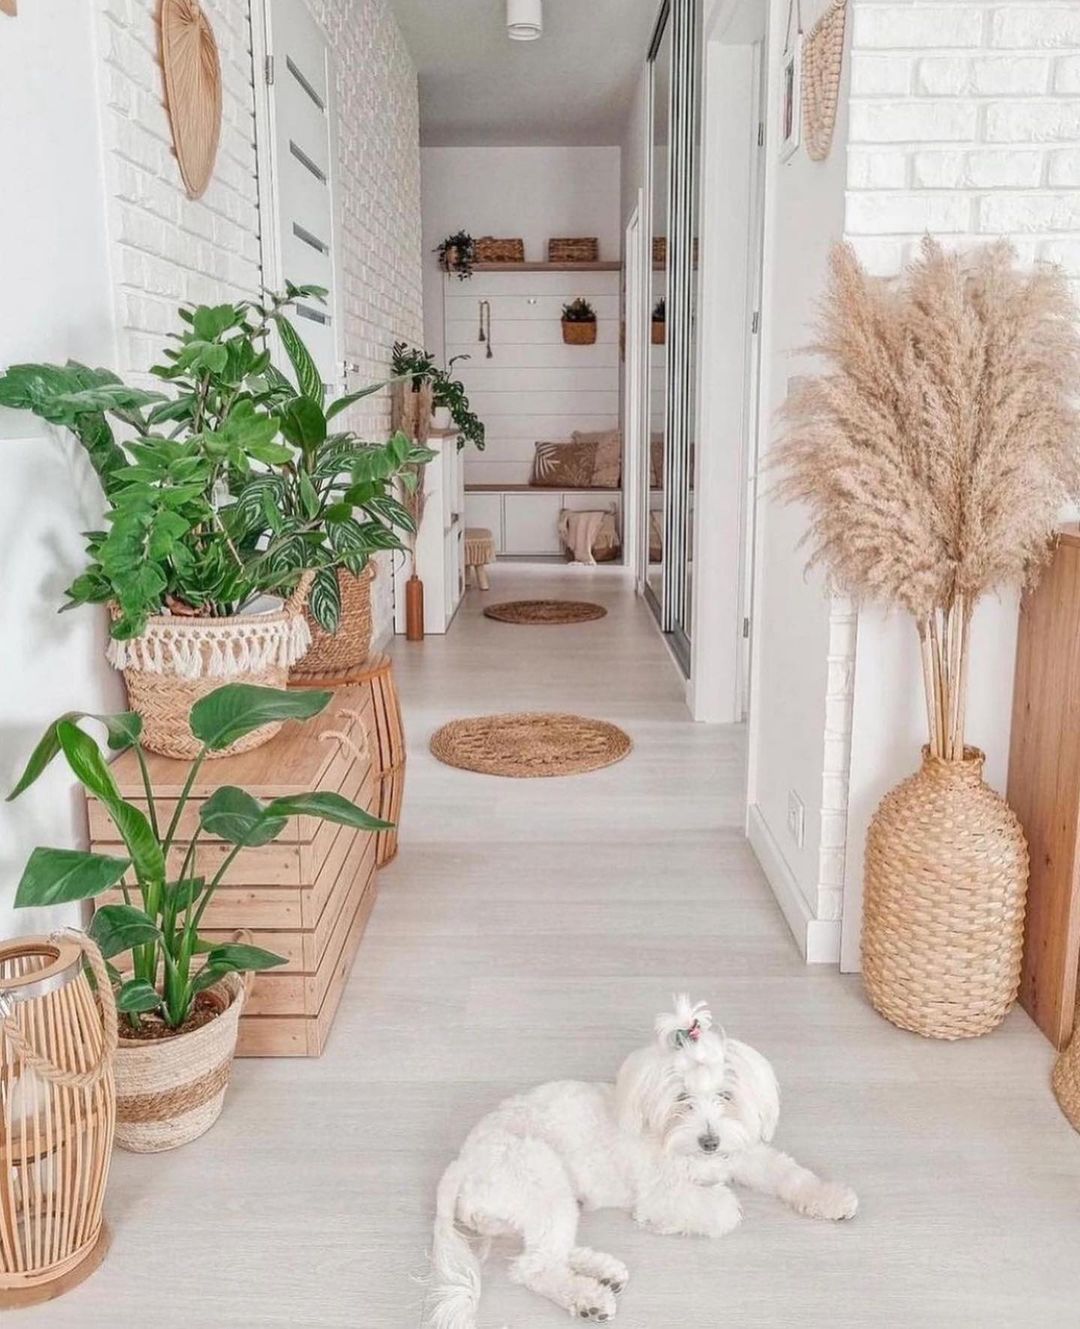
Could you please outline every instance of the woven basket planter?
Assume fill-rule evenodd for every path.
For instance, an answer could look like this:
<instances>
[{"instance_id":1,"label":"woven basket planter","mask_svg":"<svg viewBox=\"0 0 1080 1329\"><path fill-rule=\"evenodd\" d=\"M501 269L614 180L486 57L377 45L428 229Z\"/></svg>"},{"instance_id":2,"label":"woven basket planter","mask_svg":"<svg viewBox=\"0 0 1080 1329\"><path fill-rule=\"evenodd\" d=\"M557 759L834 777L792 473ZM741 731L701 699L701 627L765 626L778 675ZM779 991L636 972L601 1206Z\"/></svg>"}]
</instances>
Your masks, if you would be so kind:
<instances>
[{"instance_id":1,"label":"woven basket planter","mask_svg":"<svg viewBox=\"0 0 1080 1329\"><path fill-rule=\"evenodd\" d=\"M204 1026L174 1037L151 1040L120 1039L115 1064L117 1099L116 1143L130 1152L151 1153L166 1151L190 1142L207 1131L220 1115L231 1072L245 992L240 976L230 973L207 991L221 1012Z\"/></svg>"},{"instance_id":2,"label":"woven basket planter","mask_svg":"<svg viewBox=\"0 0 1080 1329\"><path fill-rule=\"evenodd\" d=\"M666 320L653 320L651 323L651 343L654 345L663 345L666 341Z\"/></svg>"},{"instance_id":3,"label":"woven basket planter","mask_svg":"<svg viewBox=\"0 0 1080 1329\"><path fill-rule=\"evenodd\" d=\"M597 333L597 324L595 320L587 322L579 321L570 321L564 319L561 324L564 343L574 345L589 345L596 343Z\"/></svg>"},{"instance_id":4,"label":"woven basket planter","mask_svg":"<svg viewBox=\"0 0 1080 1329\"><path fill-rule=\"evenodd\" d=\"M1074 1030L1072 1039L1058 1057L1055 1063L1052 1076L1052 1088L1062 1110L1076 1131L1080 1131L1080 1038Z\"/></svg>"},{"instance_id":5,"label":"woven basket planter","mask_svg":"<svg viewBox=\"0 0 1080 1329\"><path fill-rule=\"evenodd\" d=\"M106 656L111 664L123 672L130 705L143 720L142 743L148 750L177 759L193 759L203 747L191 732L187 718L193 703L229 681L279 688L287 687L289 669L305 655L312 637L303 608L310 580L307 575L287 602L267 611L220 618L162 615L151 618L143 635L128 641L110 640ZM209 753L209 757L224 757L250 750L272 739L282 726L279 722L257 729L226 749Z\"/></svg>"},{"instance_id":6,"label":"woven basket planter","mask_svg":"<svg viewBox=\"0 0 1080 1329\"><path fill-rule=\"evenodd\" d=\"M500 238L485 236L475 240L475 261L485 263L515 263L524 262L524 243L522 238Z\"/></svg>"},{"instance_id":7,"label":"woven basket planter","mask_svg":"<svg viewBox=\"0 0 1080 1329\"><path fill-rule=\"evenodd\" d=\"M863 979L873 1006L894 1024L929 1037L951 1039L981 1035L999 1024L1015 1000L1019 986L1029 857L1022 829L1010 807L982 779L984 753L967 747L963 761L948 762L931 756L924 747L921 769L884 797L873 818L866 843L862 945Z\"/></svg>"},{"instance_id":8,"label":"woven basket planter","mask_svg":"<svg viewBox=\"0 0 1080 1329\"><path fill-rule=\"evenodd\" d=\"M289 681L304 682L347 674L363 666L369 657L372 637L371 583L375 575L375 567L370 563L358 577L342 567L337 570L337 577L341 600L341 618L336 632L328 633L318 625L309 611L305 610L311 635L311 646L301 661L290 670Z\"/></svg>"},{"instance_id":9,"label":"woven basket planter","mask_svg":"<svg viewBox=\"0 0 1080 1329\"><path fill-rule=\"evenodd\" d=\"M599 256L599 246L597 237L575 237L571 238L551 238L548 243L548 260L552 263L575 262L596 262Z\"/></svg>"}]
</instances>

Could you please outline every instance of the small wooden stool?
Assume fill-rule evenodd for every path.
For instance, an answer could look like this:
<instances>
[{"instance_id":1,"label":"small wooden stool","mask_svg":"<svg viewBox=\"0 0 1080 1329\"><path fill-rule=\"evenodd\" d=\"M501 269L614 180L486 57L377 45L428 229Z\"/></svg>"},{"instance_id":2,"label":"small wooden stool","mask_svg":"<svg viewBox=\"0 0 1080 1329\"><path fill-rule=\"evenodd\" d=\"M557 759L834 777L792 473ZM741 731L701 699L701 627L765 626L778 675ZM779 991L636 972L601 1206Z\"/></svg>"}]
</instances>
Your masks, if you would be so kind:
<instances>
[{"instance_id":1,"label":"small wooden stool","mask_svg":"<svg viewBox=\"0 0 1080 1329\"><path fill-rule=\"evenodd\" d=\"M465 533L465 565L466 585L470 584L470 573L474 573L480 589L486 592L489 588L489 582L485 566L495 560L495 545L492 533L488 528L466 528Z\"/></svg>"}]
</instances>

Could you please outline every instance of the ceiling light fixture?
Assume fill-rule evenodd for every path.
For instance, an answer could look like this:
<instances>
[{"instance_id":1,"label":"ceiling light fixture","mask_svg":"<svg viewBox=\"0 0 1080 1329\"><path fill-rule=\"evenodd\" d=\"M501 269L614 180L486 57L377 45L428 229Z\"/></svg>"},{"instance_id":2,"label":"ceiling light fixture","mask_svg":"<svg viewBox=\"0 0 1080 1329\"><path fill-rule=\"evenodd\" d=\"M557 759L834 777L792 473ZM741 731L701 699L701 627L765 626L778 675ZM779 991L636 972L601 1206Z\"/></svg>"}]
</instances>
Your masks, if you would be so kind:
<instances>
[{"instance_id":1,"label":"ceiling light fixture","mask_svg":"<svg viewBox=\"0 0 1080 1329\"><path fill-rule=\"evenodd\" d=\"M507 0L507 31L509 39L517 41L528 41L540 38L543 32L543 17L542 0Z\"/></svg>"}]
</instances>

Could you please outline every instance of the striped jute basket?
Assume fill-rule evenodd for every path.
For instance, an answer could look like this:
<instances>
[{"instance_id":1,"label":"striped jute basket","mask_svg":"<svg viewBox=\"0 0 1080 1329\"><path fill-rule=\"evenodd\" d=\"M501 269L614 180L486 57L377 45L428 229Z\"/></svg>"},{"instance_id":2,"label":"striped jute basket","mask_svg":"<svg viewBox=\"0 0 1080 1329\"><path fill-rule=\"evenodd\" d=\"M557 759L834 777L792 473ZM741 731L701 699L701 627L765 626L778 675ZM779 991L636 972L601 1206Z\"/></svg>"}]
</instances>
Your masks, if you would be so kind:
<instances>
[{"instance_id":1,"label":"striped jute basket","mask_svg":"<svg viewBox=\"0 0 1080 1329\"><path fill-rule=\"evenodd\" d=\"M303 609L311 579L307 573L289 599L267 611L223 618L171 615L152 616L142 636L126 641L109 640L107 661L123 673L130 706L143 719L142 744L151 751L178 759L193 759L203 746L190 730L188 715L194 702L225 683L236 682L279 688L287 687L289 671L308 651L312 635ZM270 740L282 727L278 722L253 731L226 749L209 753L209 757L224 757L251 750Z\"/></svg>"},{"instance_id":2,"label":"striped jute basket","mask_svg":"<svg viewBox=\"0 0 1080 1329\"><path fill-rule=\"evenodd\" d=\"M372 635L371 583L375 575L375 565L370 563L358 576L343 568L338 568L337 577L341 599L341 618L336 632L330 633L321 628L309 611L305 610L311 635L311 645L301 661L292 667L289 676L291 682L307 682L317 679L331 679L336 675L345 675L363 666L370 654Z\"/></svg>"},{"instance_id":3,"label":"striped jute basket","mask_svg":"<svg viewBox=\"0 0 1080 1329\"><path fill-rule=\"evenodd\" d=\"M563 237L548 239L548 258L550 263L571 262L596 262L599 256L598 237Z\"/></svg>"},{"instance_id":4,"label":"striped jute basket","mask_svg":"<svg viewBox=\"0 0 1080 1329\"><path fill-rule=\"evenodd\" d=\"M525 255L523 238L500 238L489 236L477 238L475 245L475 261L479 263L513 263L524 262Z\"/></svg>"},{"instance_id":5,"label":"striped jute basket","mask_svg":"<svg viewBox=\"0 0 1080 1329\"><path fill-rule=\"evenodd\" d=\"M148 1040L120 1039L115 1064L117 1100L116 1142L124 1149L140 1153L163 1152L187 1143L206 1132L220 1115L231 1072L246 989L238 974L228 974L205 992L220 1011L207 1024L179 1036Z\"/></svg>"},{"instance_id":6,"label":"striped jute basket","mask_svg":"<svg viewBox=\"0 0 1080 1329\"><path fill-rule=\"evenodd\" d=\"M999 1024L1014 1002L1019 986L1029 856L1022 828L1006 802L982 780L984 753L967 747L963 761L948 761L932 756L924 746L922 768L885 796L872 820L866 844L862 944L862 976L873 1006L894 1024L929 1037L953 1039L984 1034Z\"/></svg>"},{"instance_id":7,"label":"striped jute basket","mask_svg":"<svg viewBox=\"0 0 1080 1329\"><path fill-rule=\"evenodd\" d=\"M1080 1132L1080 1037L1074 1027L1073 1038L1059 1055L1054 1066L1052 1076L1052 1087L1060 1107L1074 1128Z\"/></svg>"}]
</instances>

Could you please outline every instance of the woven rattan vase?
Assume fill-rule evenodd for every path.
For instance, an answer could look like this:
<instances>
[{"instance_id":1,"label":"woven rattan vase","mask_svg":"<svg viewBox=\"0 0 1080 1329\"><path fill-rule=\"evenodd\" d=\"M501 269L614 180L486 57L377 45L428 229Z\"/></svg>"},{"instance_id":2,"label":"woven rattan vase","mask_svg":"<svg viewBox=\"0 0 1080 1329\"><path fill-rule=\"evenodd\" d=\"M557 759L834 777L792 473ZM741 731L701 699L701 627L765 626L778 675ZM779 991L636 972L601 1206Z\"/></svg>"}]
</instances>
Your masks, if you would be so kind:
<instances>
[{"instance_id":1,"label":"woven rattan vase","mask_svg":"<svg viewBox=\"0 0 1080 1329\"><path fill-rule=\"evenodd\" d=\"M1058 1057L1055 1063L1052 1076L1052 1087L1062 1111L1076 1130L1080 1132L1080 1038L1075 1030L1072 1039Z\"/></svg>"},{"instance_id":2,"label":"woven rattan vase","mask_svg":"<svg viewBox=\"0 0 1080 1329\"><path fill-rule=\"evenodd\" d=\"M967 747L963 761L949 762L933 757L925 747L921 769L885 796L873 817L866 844L862 946L862 975L873 1006L893 1024L929 1037L951 1039L981 1035L999 1024L1015 1000L1019 985L1028 862L1026 842L1018 820L1006 803L982 778L984 753Z\"/></svg>"},{"instance_id":3,"label":"woven rattan vase","mask_svg":"<svg viewBox=\"0 0 1080 1329\"><path fill-rule=\"evenodd\" d=\"M225 683L238 682L278 688L287 687L289 669L306 653L312 637L303 608L311 578L307 577L284 604L265 613L251 613L225 618L211 618L161 615L151 618L143 635L130 641L109 640L107 660L123 672L130 705L143 719L142 742L146 749L172 758L193 759L203 747L190 730L188 718L192 704ZM262 726L225 749L209 753L210 757L226 757L255 748L270 740L283 727L279 723Z\"/></svg>"},{"instance_id":4,"label":"woven rattan vase","mask_svg":"<svg viewBox=\"0 0 1080 1329\"><path fill-rule=\"evenodd\" d=\"M220 1116L232 1067L245 991L239 976L230 973L207 991L221 1012L204 1026L174 1037L151 1040L120 1039L115 1065L117 1102L116 1143L126 1150L141 1153L162 1152L186 1144L206 1132Z\"/></svg>"},{"instance_id":5,"label":"woven rattan vase","mask_svg":"<svg viewBox=\"0 0 1080 1329\"><path fill-rule=\"evenodd\" d=\"M375 566L370 564L357 576L342 568L338 568L337 577L341 599L341 616L337 632L329 633L321 628L308 611L306 611L311 637L311 645L301 661L290 670L290 681L307 682L316 679L332 679L336 676L344 677L364 666L370 654L372 632L371 583L375 575Z\"/></svg>"}]
</instances>

